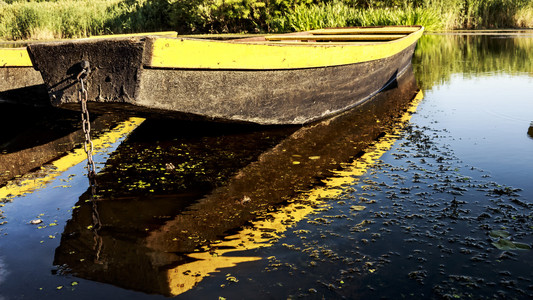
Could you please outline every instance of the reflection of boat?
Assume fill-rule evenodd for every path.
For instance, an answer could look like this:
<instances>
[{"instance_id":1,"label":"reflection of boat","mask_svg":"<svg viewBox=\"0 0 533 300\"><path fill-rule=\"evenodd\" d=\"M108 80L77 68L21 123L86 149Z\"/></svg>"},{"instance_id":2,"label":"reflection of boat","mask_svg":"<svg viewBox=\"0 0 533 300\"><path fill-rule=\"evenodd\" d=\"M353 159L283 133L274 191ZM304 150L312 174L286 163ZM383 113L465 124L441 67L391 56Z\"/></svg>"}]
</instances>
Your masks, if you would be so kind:
<instances>
[{"instance_id":1,"label":"reflection of boat","mask_svg":"<svg viewBox=\"0 0 533 300\"><path fill-rule=\"evenodd\" d=\"M23 106L12 103L0 103L0 127L10 130L4 130L0 138L0 187L9 180L27 173L31 170L39 167L48 162L61 156L75 147L80 145L84 140L84 136L79 119L79 114L51 107L43 107ZM99 116L92 121L93 132L98 132L116 123L116 117L108 116Z\"/></svg>"},{"instance_id":2,"label":"reflection of boat","mask_svg":"<svg viewBox=\"0 0 533 300\"><path fill-rule=\"evenodd\" d=\"M0 102L5 101L14 101L35 104L34 101L40 99L46 99L46 91L40 73L34 69L25 46L15 48L0 48Z\"/></svg>"},{"instance_id":3,"label":"reflection of boat","mask_svg":"<svg viewBox=\"0 0 533 300\"><path fill-rule=\"evenodd\" d=\"M74 132L65 135L61 138L54 140L42 145L25 149L11 155L7 151L0 156L0 161L5 160L1 163L2 171L0 193L0 199L6 201L35 191L44 187L70 168L79 164L86 160L87 156L83 147L79 147L73 148L75 144L71 141L79 135L79 133ZM113 129L109 127L116 122L108 117L95 118L95 121L91 122L92 126L98 134L92 140L94 148L93 154L101 153L105 151L113 144L132 131L145 120L141 118L128 118L127 120L119 122ZM14 174L17 178L9 181L3 186L5 180L13 176L10 172L5 172L13 168L22 168L27 169L29 165L35 165L39 166L39 161L44 161L42 155L48 155L53 160L48 162L43 166L35 170L29 172L21 171L21 176ZM100 127L105 129L98 133ZM17 106L23 110L24 107ZM46 136L50 137L49 132ZM28 160L25 162L20 160Z\"/></svg>"},{"instance_id":4,"label":"reflection of boat","mask_svg":"<svg viewBox=\"0 0 533 300\"><path fill-rule=\"evenodd\" d=\"M118 109L177 115L186 118L195 118L264 124L304 124L335 114L361 103L384 88L410 64L416 43L424 31L422 26L396 26L328 29L275 36L247 38L227 41L155 36L84 40L53 43L33 44L28 47L35 66L40 70L54 105L78 110L78 75L87 73L89 109L93 111Z\"/></svg>"},{"instance_id":5,"label":"reflection of boat","mask_svg":"<svg viewBox=\"0 0 533 300\"><path fill-rule=\"evenodd\" d=\"M102 172L97 176L98 188L98 201L85 201L90 197L89 192L81 196L71 220L67 222L54 262L80 277L151 293L175 295L190 289L205 276L219 268L231 266L239 262L252 261L259 258L227 256L229 251L255 248L273 232L268 230L238 234L217 244L219 259L208 252L188 254L261 216L264 212L297 196L299 192L321 182L324 177L334 176L335 170L359 155L383 133L391 128L408 106L416 91L416 83L410 67L397 83L359 107L324 121L301 127L275 127L262 131L252 131L249 127L215 126L219 132L207 129L194 136L189 130L164 136L170 121L163 121L161 126L146 124L147 128L140 127L113 153ZM275 217L277 221L268 219L265 226L289 226L313 209L301 209L300 204ZM174 124L184 126L189 123ZM163 136L153 137L154 133Z\"/></svg>"}]
</instances>

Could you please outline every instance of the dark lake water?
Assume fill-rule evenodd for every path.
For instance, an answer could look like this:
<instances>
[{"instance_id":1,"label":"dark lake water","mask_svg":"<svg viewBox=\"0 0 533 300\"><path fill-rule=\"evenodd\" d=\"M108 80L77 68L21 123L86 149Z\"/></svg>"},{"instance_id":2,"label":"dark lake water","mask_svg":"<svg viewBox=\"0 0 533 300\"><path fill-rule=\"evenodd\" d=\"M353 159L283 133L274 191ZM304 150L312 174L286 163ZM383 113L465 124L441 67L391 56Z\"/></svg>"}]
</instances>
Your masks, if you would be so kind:
<instances>
[{"instance_id":1,"label":"dark lake water","mask_svg":"<svg viewBox=\"0 0 533 300\"><path fill-rule=\"evenodd\" d=\"M55 116L55 112L31 111L14 126L3 120L6 134L0 138L0 159L27 162L31 171L0 187L0 299L140 299L175 297L179 299L280 299L285 298L346 299L436 299L533 298L533 287L533 38L521 36L426 35L420 41L411 68L390 88L365 105L327 121L302 127L244 127L133 118L118 120L99 116L96 137L97 186L91 188L87 179L83 150L70 148L79 126L72 115ZM43 145L58 144L68 148L53 148L67 154L36 170L31 160L49 160ZM45 135L48 124L55 124L55 135ZM423 91L423 99L414 99L417 87ZM38 115L50 116L37 122Z\"/></svg>"}]
</instances>

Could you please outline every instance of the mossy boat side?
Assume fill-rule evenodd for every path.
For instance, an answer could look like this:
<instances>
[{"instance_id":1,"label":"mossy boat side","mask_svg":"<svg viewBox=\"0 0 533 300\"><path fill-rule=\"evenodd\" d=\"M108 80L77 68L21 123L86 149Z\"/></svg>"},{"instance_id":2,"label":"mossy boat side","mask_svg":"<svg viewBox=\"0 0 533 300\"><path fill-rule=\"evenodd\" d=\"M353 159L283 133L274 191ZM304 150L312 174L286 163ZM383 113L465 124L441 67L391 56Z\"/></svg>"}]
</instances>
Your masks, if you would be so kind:
<instances>
[{"instance_id":1,"label":"mossy boat side","mask_svg":"<svg viewBox=\"0 0 533 300\"><path fill-rule=\"evenodd\" d=\"M107 112L116 110L168 115L189 119L203 119L230 122L245 122L261 124L304 124L333 115L358 105L382 90L410 65L415 46L423 31L422 26L395 26L324 29L306 32L228 40L214 40L189 37L141 36L34 44L28 47L34 65L41 73L53 105L71 109L79 108L77 75L82 71L81 62L86 60L90 65L90 73L87 78L89 110Z\"/></svg>"}]
</instances>

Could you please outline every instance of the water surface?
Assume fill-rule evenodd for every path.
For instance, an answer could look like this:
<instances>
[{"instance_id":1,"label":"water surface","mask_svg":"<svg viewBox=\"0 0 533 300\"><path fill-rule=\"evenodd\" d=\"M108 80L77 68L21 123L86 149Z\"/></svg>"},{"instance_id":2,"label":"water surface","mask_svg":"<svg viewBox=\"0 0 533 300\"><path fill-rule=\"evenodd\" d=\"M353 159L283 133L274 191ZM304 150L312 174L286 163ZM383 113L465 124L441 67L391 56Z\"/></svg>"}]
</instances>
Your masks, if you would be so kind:
<instances>
[{"instance_id":1,"label":"water surface","mask_svg":"<svg viewBox=\"0 0 533 300\"><path fill-rule=\"evenodd\" d=\"M130 298L137 299L175 297L184 299L213 298L371 298L527 298L533 296L531 249L533 241L533 165L531 129L533 102L529 91L533 90L533 39L519 36L429 36L422 37L413 61L414 75L425 96L422 101L412 101L416 84L409 73L373 104L329 121L302 128L294 127L255 128L225 127L214 131L207 125L147 120L128 136L110 141L107 149L96 157L99 171L97 191L89 189L82 161L43 185L5 197L9 199L1 209L5 224L0 225L0 299L50 298ZM38 219L44 222L35 226L28 222Z\"/></svg>"}]
</instances>

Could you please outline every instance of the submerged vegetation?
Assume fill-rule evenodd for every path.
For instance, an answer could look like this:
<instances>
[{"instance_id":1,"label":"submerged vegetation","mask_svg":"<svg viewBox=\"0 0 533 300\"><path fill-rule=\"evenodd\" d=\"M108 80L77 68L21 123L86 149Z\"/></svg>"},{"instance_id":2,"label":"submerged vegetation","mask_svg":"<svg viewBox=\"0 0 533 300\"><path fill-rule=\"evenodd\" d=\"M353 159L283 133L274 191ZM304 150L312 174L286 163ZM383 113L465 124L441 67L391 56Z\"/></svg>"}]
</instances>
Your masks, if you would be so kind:
<instances>
[{"instance_id":1,"label":"submerged vegetation","mask_svg":"<svg viewBox=\"0 0 533 300\"><path fill-rule=\"evenodd\" d=\"M401 25L421 24L430 30L533 27L533 2L525 0L313 0L115 0L0 0L0 39L7 40L65 38L95 35L166 30L176 30L181 33L268 32L283 32L337 26Z\"/></svg>"}]
</instances>

